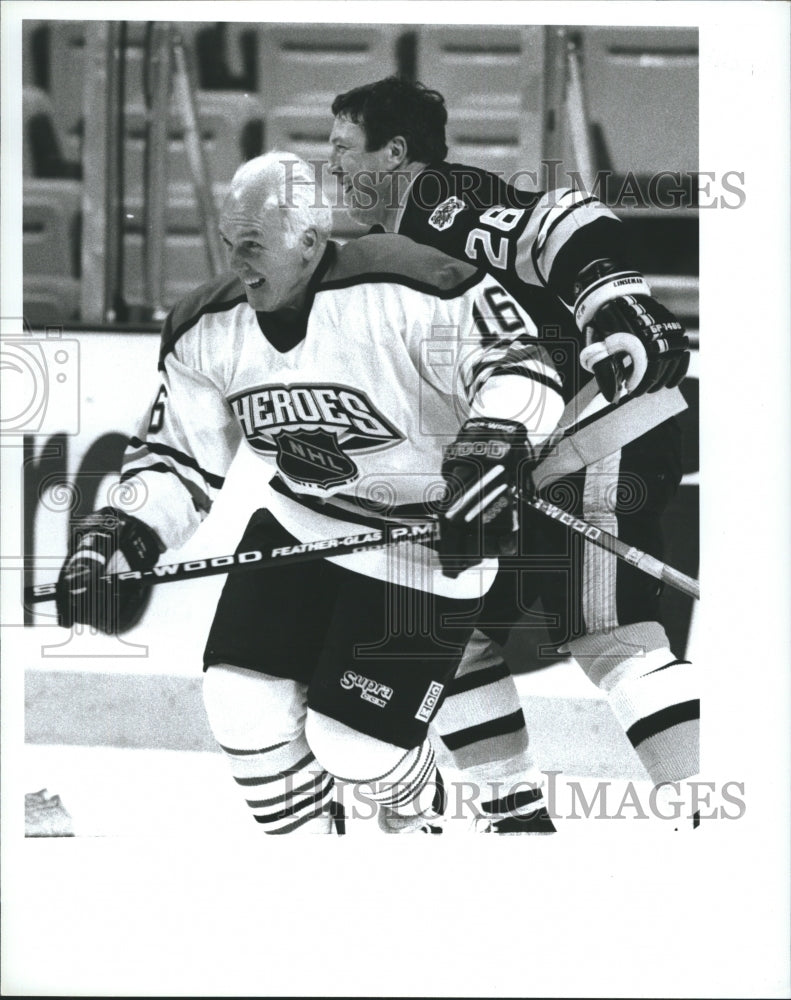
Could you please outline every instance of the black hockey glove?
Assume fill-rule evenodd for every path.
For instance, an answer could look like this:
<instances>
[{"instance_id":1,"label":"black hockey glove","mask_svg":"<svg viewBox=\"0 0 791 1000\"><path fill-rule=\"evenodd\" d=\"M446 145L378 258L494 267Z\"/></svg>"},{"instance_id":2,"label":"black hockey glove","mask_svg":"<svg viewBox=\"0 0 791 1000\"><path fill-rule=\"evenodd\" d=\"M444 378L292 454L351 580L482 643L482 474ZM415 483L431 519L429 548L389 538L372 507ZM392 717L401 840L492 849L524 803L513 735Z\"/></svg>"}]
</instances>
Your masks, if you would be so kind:
<instances>
[{"instance_id":1,"label":"black hockey glove","mask_svg":"<svg viewBox=\"0 0 791 1000\"><path fill-rule=\"evenodd\" d=\"M112 507L105 507L96 512L76 519L72 524L69 551L56 585L56 603L60 625L69 628L76 623L83 623L106 633L124 632L135 624L144 609L151 584L138 580L104 580L104 575L125 571L150 569L155 565L164 547L155 533L140 520Z\"/></svg>"},{"instance_id":2,"label":"black hockey glove","mask_svg":"<svg viewBox=\"0 0 791 1000\"><path fill-rule=\"evenodd\" d=\"M514 421L474 418L464 424L455 442L444 449L442 473L447 485L447 495L440 518L440 538L437 549L444 575L453 578L485 557L512 554L516 551L517 514L516 497L518 487L523 495L532 496L534 491L531 473L536 463L523 425Z\"/></svg>"},{"instance_id":3,"label":"black hockey glove","mask_svg":"<svg viewBox=\"0 0 791 1000\"><path fill-rule=\"evenodd\" d=\"M624 270L610 260L598 260L582 270L574 285L575 304L574 309L578 327L585 336L587 345L579 355L582 366L595 375L599 389L608 401L614 402L624 382L628 394L634 396L678 385L685 375L690 362L689 345L683 325L663 306L654 299L644 278L637 272Z\"/></svg>"}]
</instances>

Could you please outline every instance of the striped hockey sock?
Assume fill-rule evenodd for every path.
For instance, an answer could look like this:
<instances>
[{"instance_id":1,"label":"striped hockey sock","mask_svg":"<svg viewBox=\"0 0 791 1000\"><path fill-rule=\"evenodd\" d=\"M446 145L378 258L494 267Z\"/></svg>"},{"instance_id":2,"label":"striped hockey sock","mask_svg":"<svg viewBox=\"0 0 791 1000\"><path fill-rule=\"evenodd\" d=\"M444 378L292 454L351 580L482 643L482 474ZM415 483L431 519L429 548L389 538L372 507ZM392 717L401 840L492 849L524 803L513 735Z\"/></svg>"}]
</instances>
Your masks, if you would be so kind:
<instances>
[{"instance_id":1,"label":"striped hockey sock","mask_svg":"<svg viewBox=\"0 0 791 1000\"><path fill-rule=\"evenodd\" d=\"M221 746L230 762L234 779L241 789L255 821L260 824L266 833L281 834L294 832L321 833L341 832L342 816L332 800L334 780L316 761L304 736L255 751Z\"/></svg>"},{"instance_id":2,"label":"striped hockey sock","mask_svg":"<svg viewBox=\"0 0 791 1000\"><path fill-rule=\"evenodd\" d=\"M440 735L442 756L454 768L469 774L480 781L497 781L506 778L505 766L509 774L521 770L512 764L517 760L523 761L522 767L530 766L527 755L528 735L518 693L512 676L497 645L476 629L467 646L456 675L448 685L446 697L432 725L432 731Z\"/></svg>"},{"instance_id":3,"label":"striped hockey sock","mask_svg":"<svg viewBox=\"0 0 791 1000\"><path fill-rule=\"evenodd\" d=\"M698 774L700 717L699 682L696 669L689 661L676 658L671 651L664 631L658 623L649 622L637 625L619 626L610 635L591 635L572 641L571 650L590 678L607 694L613 711L654 784L683 779Z\"/></svg>"},{"instance_id":4,"label":"striped hockey sock","mask_svg":"<svg viewBox=\"0 0 791 1000\"><path fill-rule=\"evenodd\" d=\"M506 833L554 832L555 828L547 813L542 790L543 778L535 769L528 751L529 739L516 685L497 644L475 629L456 675L448 686L448 694L433 725L447 751L448 762L476 786L476 809L479 814L474 825L475 831Z\"/></svg>"},{"instance_id":5,"label":"striped hockey sock","mask_svg":"<svg viewBox=\"0 0 791 1000\"><path fill-rule=\"evenodd\" d=\"M533 770L522 775L521 780L513 779L502 782L492 782L490 788L493 798L479 802L482 815L475 825L476 831L503 834L550 834L557 831L549 812L543 790L544 782L542 774Z\"/></svg>"},{"instance_id":6,"label":"striped hockey sock","mask_svg":"<svg viewBox=\"0 0 791 1000\"><path fill-rule=\"evenodd\" d=\"M380 777L363 783L368 797L379 804L379 826L386 833L411 833L415 832L442 833L440 819L445 811L447 798L442 777L436 766L433 747L426 741L418 747L407 752L393 769Z\"/></svg>"}]
</instances>

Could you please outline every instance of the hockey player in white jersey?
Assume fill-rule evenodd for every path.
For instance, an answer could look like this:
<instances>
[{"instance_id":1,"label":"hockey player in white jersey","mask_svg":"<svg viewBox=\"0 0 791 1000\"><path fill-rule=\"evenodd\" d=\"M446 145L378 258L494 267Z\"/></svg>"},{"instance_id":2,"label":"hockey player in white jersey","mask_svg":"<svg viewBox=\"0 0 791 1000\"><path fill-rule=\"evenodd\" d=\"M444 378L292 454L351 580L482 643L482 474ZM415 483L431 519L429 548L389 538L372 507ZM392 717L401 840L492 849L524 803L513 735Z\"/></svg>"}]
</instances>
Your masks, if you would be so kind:
<instances>
[{"instance_id":1,"label":"hockey player in white jersey","mask_svg":"<svg viewBox=\"0 0 791 1000\"><path fill-rule=\"evenodd\" d=\"M559 378L529 316L489 274L398 236L371 236L340 248L329 239L331 217L305 164L287 153L270 153L239 168L223 206L220 227L233 272L196 290L173 309L164 323L159 368L162 386L125 455L122 480L138 480L148 499L135 516L107 508L77 521L56 592L60 623L85 622L110 632L126 625L137 612L143 583L104 576L123 557L134 570L153 567L162 551L182 545L206 515L240 444L250 448L272 473L270 495L243 532L239 550L300 544L414 517L438 516L442 532L438 548L412 544L227 579L205 646L203 695L209 723L254 818L266 832L332 831L333 780L339 777L376 802L386 832L425 829L425 818L441 813L442 785L426 730L456 669L501 553L513 551L516 483L528 490L536 450L555 427L563 406Z\"/></svg>"},{"instance_id":2,"label":"hockey player in white jersey","mask_svg":"<svg viewBox=\"0 0 791 1000\"><path fill-rule=\"evenodd\" d=\"M614 405L622 385L631 397L676 386L686 373L690 353L682 325L652 295L646 279L627 262L621 223L607 207L583 190L525 192L483 169L446 161L445 125L447 113L441 93L392 77L338 95L332 104L331 167L339 178L352 217L376 231L399 233L487 269L531 315L561 371L566 403L594 372L600 392ZM525 509L521 548L529 570L530 559L555 559L560 571L525 571L517 585L503 572L488 596L484 612L435 724L458 767L481 782L506 787L530 767L525 726L517 693L498 645L536 596L557 623L550 629L553 643L574 655L590 679L603 691L652 780L657 784L693 776L698 770L699 715L698 682L693 666L672 653L662 623L657 582L588 544L570 543L562 528ZM602 450L600 460L555 484L557 502L632 544L662 557L661 514L680 480L680 434L675 420L663 418L624 445ZM536 797L525 793L519 802L497 796L485 807L499 833L548 829L535 823ZM659 411L662 400L652 395L651 402Z\"/></svg>"}]
</instances>

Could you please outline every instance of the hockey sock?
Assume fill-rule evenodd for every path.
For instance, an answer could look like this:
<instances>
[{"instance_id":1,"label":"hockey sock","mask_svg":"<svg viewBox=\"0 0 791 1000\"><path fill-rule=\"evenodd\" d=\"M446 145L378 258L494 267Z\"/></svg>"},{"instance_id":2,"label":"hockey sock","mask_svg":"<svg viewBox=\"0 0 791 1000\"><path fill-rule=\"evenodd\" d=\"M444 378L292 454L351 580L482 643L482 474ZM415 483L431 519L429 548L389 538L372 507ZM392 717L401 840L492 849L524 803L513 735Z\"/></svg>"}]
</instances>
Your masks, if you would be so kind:
<instances>
[{"instance_id":1,"label":"hockey sock","mask_svg":"<svg viewBox=\"0 0 791 1000\"><path fill-rule=\"evenodd\" d=\"M332 832L336 806L331 802L334 779L318 765L304 738L304 735L290 742L256 750L249 750L220 746L230 761L234 780L240 788L256 822L261 824L266 833L280 834L298 831L320 833Z\"/></svg>"},{"instance_id":2,"label":"hockey sock","mask_svg":"<svg viewBox=\"0 0 791 1000\"><path fill-rule=\"evenodd\" d=\"M434 752L429 740L410 750L367 734L313 709L308 709L305 730L309 745L324 768L347 787L353 801L378 807L380 824L389 832L412 832L444 813L445 799L444 787L435 764ZM395 829L384 825L383 818L392 817ZM355 814L357 807L353 805L351 815Z\"/></svg>"},{"instance_id":3,"label":"hockey sock","mask_svg":"<svg viewBox=\"0 0 791 1000\"><path fill-rule=\"evenodd\" d=\"M432 726L442 741L438 749L442 761L482 782L499 781L530 766L527 731L518 693L512 676L497 645L476 629L466 648L456 675L448 685L446 697Z\"/></svg>"},{"instance_id":4,"label":"hockey sock","mask_svg":"<svg viewBox=\"0 0 791 1000\"><path fill-rule=\"evenodd\" d=\"M607 694L613 711L654 784L687 778L698 773L700 713L699 684L696 670L690 662L676 658L671 651L663 628L656 621L617 627L607 634L591 634L574 640L569 644L572 653L592 681Z\"/></svg>"},{"instance_id":5,"label":"hockey sock","mask_svg":"<svg viewBox=\"0 0 791 1000\"><path fill-rule=\"evenodd\" d=\"M479 820L476 824L476 831L505 834L544 834L556 832L556 828L549 814L544 793L544 776L533 768L513 774L504 773L501 781L491 781L484 785L481 800L478 804Z\"/></svg>"},{"instance_id":6,"label":"hockey sock","mask_svg":"<svg viewBox=\"0 0 791 1000\"><path fill-rule=\"evenodd\" d=\"M380 806L379 818L380 826L385 832L395 833L416 832L440 833L441 825L431 822L442 816L445 811L447 799L443 781L435 763L434 752L429 742L425 741L422 745L406 753L392 770L377 778L365 783L366 794Z\"/></svg>"},{"instance_id":7,"label":"hockey sock","mask_svg":"<svg viewBox=\"0 0 791 1000\"><path fill-rule=\"evenodd\" d=\"M203 695L208 719L214 736L230 763L232 775L255 820L266 833L308 832L313 834L337 832L337 823L331 814L334 779L317 762L304 734L305 688L297 682L224 664L210 666L204 676Z\"/></svg>"}]
</instances>

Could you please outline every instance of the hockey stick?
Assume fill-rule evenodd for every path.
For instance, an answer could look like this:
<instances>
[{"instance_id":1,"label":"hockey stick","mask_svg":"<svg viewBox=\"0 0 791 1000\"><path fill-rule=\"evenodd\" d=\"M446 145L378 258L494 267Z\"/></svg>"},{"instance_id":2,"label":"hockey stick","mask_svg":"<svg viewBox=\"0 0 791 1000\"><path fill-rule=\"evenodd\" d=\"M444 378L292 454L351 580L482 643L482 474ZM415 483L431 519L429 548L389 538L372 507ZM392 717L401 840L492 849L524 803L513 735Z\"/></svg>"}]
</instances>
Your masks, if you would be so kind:
<instances>
[{"instance_id":1,"label":"hockey stick","mask_svg":"<svg viewBox=\"0 0 791 1000\"><path fill-rule=\"evenodd\" d=\"M227 555L160 565L148 570L122 572L105 578L144 580L152 585L209 576L257 570L279 565L314 561L328 555L340 556L369 551L407 542L435 540L440 535L438 522L421 522L410 526L394 525L345 536L265 550L251 550ZM38 603L55 599L56 583L27 586L24 591L25 604Z\"/></svg>"},{"instance_id":2,"label":"hockey stick","mask_svg":"<svg viewBox=\"0 0 791 1000\"><path fill-rule=\"evenodd\" d=\"M696 599L700 599L700 586L698 581L637 548L629 545L614 535L587 522L540 498L525 502L531 507L562 523L583 536L589 541L649 575Z\"/></svg>"},{"instance_id":3,"label":"hockey stick","mask_svg":"<svg viewBox=\"0 0 791 1000\"><path fill-rule=\"evenodd\" d=\"M116 573L118 579L138 579L153 584L268 568L273 566L313 561L330 555L334 557L369 551L410 542L433 542L439 539L439 522L428 521L407 525L389 525L362 533L264 550L252 550L233 554L156 566L150 570ZM536 498L525 502L528 506L565 525L589 541L644 572L695 598L700 598L699 582L635 547L628 545L615 536L567 512L543 499ZM27 587L24 591L25 605L54 600L56 584L52 583ZM524 557L514 556L498 556L500 565L524 564Z\"/></svg>"}]
</instances>

